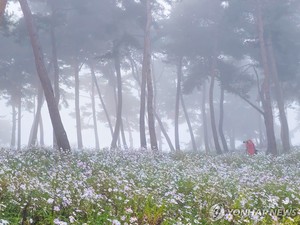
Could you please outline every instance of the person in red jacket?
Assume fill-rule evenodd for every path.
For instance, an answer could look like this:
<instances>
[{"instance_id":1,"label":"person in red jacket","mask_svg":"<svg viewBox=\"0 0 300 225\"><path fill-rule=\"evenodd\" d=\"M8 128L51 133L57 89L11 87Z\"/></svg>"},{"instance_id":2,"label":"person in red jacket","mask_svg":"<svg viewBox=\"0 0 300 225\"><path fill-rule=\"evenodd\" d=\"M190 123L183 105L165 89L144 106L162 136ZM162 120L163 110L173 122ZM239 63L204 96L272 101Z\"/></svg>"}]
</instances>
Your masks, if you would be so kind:
<instances>
[{"instance_id":1,"label":"person in red jacket","mask_svg":"<svg viewBox=\"0 0 300 225\"><path fill-rule=\"evenodd\" d=\"M253 144L252 140L249 139L249 140L243 142L246 144L246 148L247 154L252 155L256 154L257 153L255 147L254 142Z\"/></svg>"}]
</instances>

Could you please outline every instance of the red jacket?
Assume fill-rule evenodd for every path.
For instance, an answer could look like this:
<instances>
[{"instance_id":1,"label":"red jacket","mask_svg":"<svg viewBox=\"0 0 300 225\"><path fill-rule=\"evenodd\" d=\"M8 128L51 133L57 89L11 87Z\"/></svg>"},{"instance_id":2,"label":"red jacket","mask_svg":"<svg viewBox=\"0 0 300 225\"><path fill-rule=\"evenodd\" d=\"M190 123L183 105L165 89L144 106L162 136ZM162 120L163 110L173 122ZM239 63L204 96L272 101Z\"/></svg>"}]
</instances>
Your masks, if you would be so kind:
<instances>
[{"instance_id":1,"label":"red jacket","mask_svg":"<svg viewBox=\"0 0 300 225\"><path fill-rule=\"evenodd\" d=\"M253 140L247 140L246 143L247 153L250 155L254 155L256 153L255 148L255 146L253 142L251 141Z\"/></svg>"}]
</instances>

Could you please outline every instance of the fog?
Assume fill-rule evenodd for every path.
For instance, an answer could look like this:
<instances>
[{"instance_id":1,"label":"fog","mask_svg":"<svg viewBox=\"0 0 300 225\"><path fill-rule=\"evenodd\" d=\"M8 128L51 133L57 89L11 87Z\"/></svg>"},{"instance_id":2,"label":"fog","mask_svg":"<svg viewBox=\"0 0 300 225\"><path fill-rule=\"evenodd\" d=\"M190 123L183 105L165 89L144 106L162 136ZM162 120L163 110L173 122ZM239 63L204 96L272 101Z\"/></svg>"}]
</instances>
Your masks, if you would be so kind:
<instances>
[{"instance_id":1,"label":"fog","mask_svg":"<svg viewBox=\"0 0 300 225\"><path fill-rule=\"evenodd\" d=\"M143 1L90 1L84 4L80 1L29 1L29 7L9 0L6 10L1 16L0 91L1 96L0 139L1 147L22 148L42 145L49 147L57 145L63 149L70 144L71 149L96 148L145 148L164 151L192 151L216 154L245 149L243 141L252 139L259 150L275 154L286 152L299 144L299 47L299 4L295 1L284 3L279 1L270 6L266 3L259 5L230 1L157 1L149 6ZM266 9L272 7L273 14ZM53 140L53 133L57 140Z\"/></svg>"}]
</instances>

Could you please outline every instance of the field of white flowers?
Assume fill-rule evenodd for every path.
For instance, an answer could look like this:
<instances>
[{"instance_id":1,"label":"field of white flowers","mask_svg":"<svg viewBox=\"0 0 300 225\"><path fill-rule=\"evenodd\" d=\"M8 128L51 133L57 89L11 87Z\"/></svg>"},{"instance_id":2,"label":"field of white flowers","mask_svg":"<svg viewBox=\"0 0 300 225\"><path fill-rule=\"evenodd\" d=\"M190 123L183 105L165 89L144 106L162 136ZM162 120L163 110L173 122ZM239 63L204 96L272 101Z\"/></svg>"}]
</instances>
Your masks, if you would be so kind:
<instances>
[{"instance_id":1,"label":"field of white flowers","mask_svg":"<svg viewBox=\"0 0 300 225\"><path fill-rule=\"evenodd\" d=\"M0 224L39 224L43 225L52 224L88 224L92 225L119 224L148 224L152 225L167 224L300 224L299 210L300 206L300 151L295 151L287 156L273 157L260 154L253 157L237 154L230 154L218 156L208 156L193 154L182 154L178 155L162 154L154 156L150 152L132 151L102 151L94 152L90 151L76 152L69 155L61 155L50 150L40 149L25 150L18 152L6 149L1 149L0 156ZM219 203L226 209L221 217L216 219L212 217L211 207ZM286 213L281 214L271 213L271 209L297 210L296 214ZM251 213L247 214L237 213L229 209L251 209Z\"/></svg>"}]
</instances>

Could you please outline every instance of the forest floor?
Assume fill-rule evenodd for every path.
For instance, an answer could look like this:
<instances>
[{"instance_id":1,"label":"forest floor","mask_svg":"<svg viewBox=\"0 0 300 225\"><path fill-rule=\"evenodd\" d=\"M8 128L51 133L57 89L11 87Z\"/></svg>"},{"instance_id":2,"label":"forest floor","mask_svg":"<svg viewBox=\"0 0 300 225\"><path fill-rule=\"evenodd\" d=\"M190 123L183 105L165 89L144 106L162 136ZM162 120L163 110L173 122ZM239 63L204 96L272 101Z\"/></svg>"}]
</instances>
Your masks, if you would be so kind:
<instances>
[{"instance_id":1,"label":"forest floor","mask_svg":"<svg viewBox=\"0 0 300 225\"><path fill-rule=\"evenodd\" d=\"M92 225L111 224L171 224L300 224L300 150L294 150L291 154L274 157L259 154L252 157L239 154L229 154L218 156L208 156L197 154L159 154L155 156L151 152L131 151L93 151L89 150L63 155L48 149L34 149L19 151L14 151L7 149L1 149L0 158L0 225L7 224L88 224Z\"/></svg>"}]
</instances>

